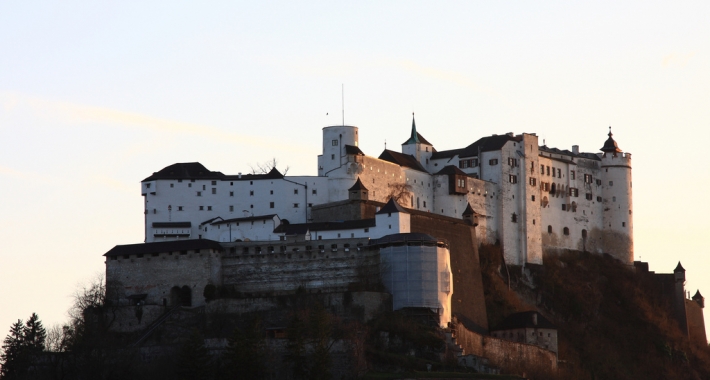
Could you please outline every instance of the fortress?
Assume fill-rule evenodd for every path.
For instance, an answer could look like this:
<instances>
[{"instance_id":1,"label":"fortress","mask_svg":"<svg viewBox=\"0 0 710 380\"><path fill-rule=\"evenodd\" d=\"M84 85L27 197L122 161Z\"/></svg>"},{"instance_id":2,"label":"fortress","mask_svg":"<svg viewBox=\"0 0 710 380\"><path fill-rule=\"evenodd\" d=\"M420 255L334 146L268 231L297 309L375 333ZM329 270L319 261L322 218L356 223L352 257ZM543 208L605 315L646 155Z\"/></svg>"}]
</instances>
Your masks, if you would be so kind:
<instances>
[{"instance_id":1,"label":"fortress","mask_svg":"<svg viewBox=\"0 0 710 380\"><path fill-rule=\"evenodd\" d=\"M177 163L156 172L141 182L145 205L145 242L203 238L223 242L242 240L278 240L284 235L275 230L284 220L308 229L307 239L314 240L341 237L381 238L383 234L411 232L406 223L386 227L386 231L379 225L353 227L353 223L321 229L312 223L372 219L374 212L338 209L337 213L327 211L354 200L384 203L394 197L403 208L459 219L469 207L477 216L479 242L502 244L506 262L513 265L541 264L544 252L567 249L609 254L630 265L633 261L633 234L631 154L621 152L610 131L599 153L582 153L575 144L571 151L540 146L536 134L504 134L484 137L460 149L439 151L418 132L413 118L410 137L402 144L401 153L385 149L378 157L368 156L359 149L359 129L352 126L334 126L323 128L323 152L318 157L318 176L284 176L274 168L269 173L228 175L209 170L198 163Z\"/></svg>"}]
</instances>

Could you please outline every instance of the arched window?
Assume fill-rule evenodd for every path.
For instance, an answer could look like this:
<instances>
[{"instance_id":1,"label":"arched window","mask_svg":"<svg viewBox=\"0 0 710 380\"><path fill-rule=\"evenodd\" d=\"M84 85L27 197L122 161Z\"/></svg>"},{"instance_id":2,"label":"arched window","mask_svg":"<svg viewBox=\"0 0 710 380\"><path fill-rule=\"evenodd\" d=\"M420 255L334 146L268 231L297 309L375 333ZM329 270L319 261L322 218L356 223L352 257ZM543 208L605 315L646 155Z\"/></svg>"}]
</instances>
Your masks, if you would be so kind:
<instances>
[{"instance_id":1,"label":"arched window","mask_svg":"<svg viewBox=\"0 0 710 380\"><path fill-rule=\"evenodd\" d=\"M564 227L563 230L563 234L565 235L569 235L569 229L568 227Z\"/></svg>"},{"instance_id":2,"label":"arched window","mask_svg":"<svg viewBox=\"0 0 710 380\"><path fill-rule=\"evenodd\" d=\"M553 230L551 225L548 225L548 229L547 227L548 234L552 234L552 232Z\"/></svg>"},{"instance_id":3,"label":"arched window","mask_svg":"<svg viewBox=\"0 0 710 380\"><path fill-rule=\"evenodd\" d=\"M584 229L582 231L582 238L585 239L587 238L587 231L588 230Z\"/></svg>"}]
</instances>

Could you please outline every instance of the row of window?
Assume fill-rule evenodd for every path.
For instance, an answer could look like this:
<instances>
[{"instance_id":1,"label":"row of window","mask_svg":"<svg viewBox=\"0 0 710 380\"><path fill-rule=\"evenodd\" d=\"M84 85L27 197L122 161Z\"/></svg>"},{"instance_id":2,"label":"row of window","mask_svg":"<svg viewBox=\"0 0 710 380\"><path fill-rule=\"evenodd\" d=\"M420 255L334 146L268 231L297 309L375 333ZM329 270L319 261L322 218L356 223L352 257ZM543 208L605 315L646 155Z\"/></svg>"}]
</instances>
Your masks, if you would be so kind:
<instances>
[{"instance_id":1,"label":"row of window","mask_svg":"<svg viewBox=\"0 0 710 380\"><path fill-rule=\"evenodd\" d=\"M261 246L249 247L246 246L241 248L241 253L247 254L250 253L255 253L259 254L264 253L264 251ZM303 248L305 249L305 252L309 252L313 251L313 246L308 245L304 247L295 247L290 250L293 252L299 252ZM265 250L266 253L275 253L275 246L267 246ZM331 244L328 249L334 252L339 249L339 244ZM282 245L278 247L278 252L287 252L289 247ZM342 245L343 250L347 252L351 249L351 244L347 243ZM318 245L317 248L320 252L325 252L327 246L323 245ZM237 247L229 247L229 253L237 253ZM363 243L357 243L355 247L359 250L363 247Z\"/></svg>"},{"instance_id":2,"label":"row of window","mask_svg":"<svg viewBox=\"0 0 710 380\"><path fill-rule=\"evenodd\" d=\"M312 189L312 195L317 195L317 189ZM254 190L250 190L249 194L250 196L254 196L255 194ZM202 191L197 191L195 196L202 196ZM299 189L295 188L297 189L294 189L294 194L297 195L299 194ZM216 188L212 188L212 194L217 194L216 190L218 190ZM234 191L230 191L228 196L233 197L234 195ZM270 195L274 195L274 190L270 190Z\"/></svg>"},{"instance_id":3,"label":"row of window","mask_svg":"<svg viewBox=\"0 0 710 380\"><path fill-rule=\"evenodd\" d=\"M463 169L466 168L473 167L477 167L478 165L478 159L476 158L472 158L474 159L468 159L460 160L459 163L459 168Z\"/></svg>"}]
</instances>

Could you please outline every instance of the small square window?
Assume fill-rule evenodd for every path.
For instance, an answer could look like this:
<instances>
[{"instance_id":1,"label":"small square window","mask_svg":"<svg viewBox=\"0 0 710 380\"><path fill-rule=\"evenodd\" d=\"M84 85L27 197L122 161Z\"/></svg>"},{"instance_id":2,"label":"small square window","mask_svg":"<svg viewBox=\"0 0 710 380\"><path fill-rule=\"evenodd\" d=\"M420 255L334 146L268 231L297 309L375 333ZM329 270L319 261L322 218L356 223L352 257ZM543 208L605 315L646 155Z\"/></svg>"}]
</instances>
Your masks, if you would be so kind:
<instances>
[{"instance_id":1,"label":"small square window","mask_svg":"<svg viewBox=\"0 0 710 380\"><path fill-rule=\"evenodd\" d=\"M178 206L178 211L183 211L183 206Z\"/></svg>"},{"instance_id":2,"label":"small square window","mask_svg":"<svg viewBox=\"0 0 710 380\"><path fill-rule=\"evenodd\" d=\"M174 186L174 184L171 183L170 186L172 189Z\"/></svg>"},{"instance_id":3,"label":"small square window","mask_svg":"<svg viewBox=\"0 0 710 380\"><path fill-rule=\"evenodd\" d=\"M216 185L216 181L211 181L211 183L214 187Z\"/></svg>"},{"instance_id":4,"label":"small square window","mask_svg":"<svg viewBox=\"0 0 710 380\"><path fill-rule=\"evenodd\" d=\"M208 208L208 211L210 211L212 210L212 206L208 206L207 210Z\"/></svg>"},{"instance_id":5,"label":"small square window","mask_svg":"<svg viewBox=\"0 0 710 380\"><path fill-rule=\"evenodd\" d=\"M312 195L317 195L317 189L313 189L312 191Z\"/></svg>"},{"instance_id":6,"label":"small square window","mask_svg":"<svg viewBox=\"0 0 710 380\"><path fill-rule=\"evenodd\" d=\"M199 210L204 210L204 206L199 206Z\"/></svg>"},{"instance_id":7,"label":"small square window","mask_svg":"<svg viewBox=\"0 0 710 380\"><path fill-rule=\"evenodd\" d=\"M218 190L216 188L212 188L212 194L216 194L216 190Z\"/></svg>"},{"instance_id":8,"label":"small square window","mask_svg":"<svg viewBox=\"0 0 710 380\"><path fill-rule=\"evenodd\" d=\"M232 205L229 206L229 211L232 212L234 211L234 206Z\"/></svg>"},{"instance_id":9,"label":"small square window","mask_svg":"<svg viewBox=\"0 0 710 380\"><path fill-rule=\"evenodd\" d=\"M202 196L201 191L197 191L197 196L201 196L201 194Z\"/></svg>"},{"instance_id":10,"label":"small square window","mask_svg":"<svg viewBox=\"0 0 710 380\"><path fill-rule=\"evenodd\" d=\"M298 208L299 207L299 203L294 203L293 206L294 208Z\"/></svg>"}]
</instances>

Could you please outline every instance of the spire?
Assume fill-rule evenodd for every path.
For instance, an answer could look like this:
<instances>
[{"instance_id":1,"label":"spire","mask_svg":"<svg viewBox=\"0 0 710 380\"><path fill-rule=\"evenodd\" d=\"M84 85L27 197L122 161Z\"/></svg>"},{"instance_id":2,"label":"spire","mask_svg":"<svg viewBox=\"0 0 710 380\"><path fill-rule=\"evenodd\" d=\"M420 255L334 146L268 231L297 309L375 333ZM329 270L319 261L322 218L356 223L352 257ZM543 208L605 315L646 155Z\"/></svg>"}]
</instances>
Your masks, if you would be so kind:
<instances>
[{"instance_id":1,"label":"spire","mask_svg":"<svg viewBox=\"0 0 710 380\"><path fill-rule=\"evenodd\" d=\"M605 142L603 147L600 150L606 153L618 153L622 152L615 141L612 137L613 135L611 131L611 126L609 126L609 129L608 138Z\"/></svg>"},{"instance_id":2,"label":"spire","mask_svg":"<svg viewBox=\"0 0 710 380\"><path fill-rule=\"evenodd\" d=\"M412 124L411 135L409 139L403 144L401 145L416 144L420 143L416 129L416 128L414 116L414 113L411 114L413 115Z\"/></svg>"},{"instance_id":3,"label":"spire","mask_svg":"<svg viewBox=\"0 0 710 380\"><path fill-rule=\"evenodd\" d=\"M682 266L680 262L681 261L679 261L677 266L674 271L675 272L684 272L686 271Z\"/></svg>"}]
</instances>

